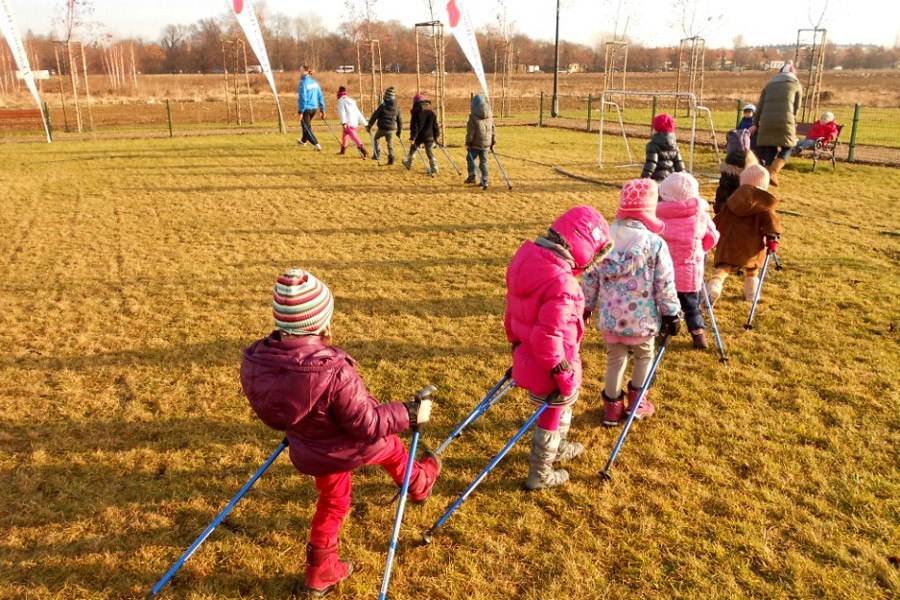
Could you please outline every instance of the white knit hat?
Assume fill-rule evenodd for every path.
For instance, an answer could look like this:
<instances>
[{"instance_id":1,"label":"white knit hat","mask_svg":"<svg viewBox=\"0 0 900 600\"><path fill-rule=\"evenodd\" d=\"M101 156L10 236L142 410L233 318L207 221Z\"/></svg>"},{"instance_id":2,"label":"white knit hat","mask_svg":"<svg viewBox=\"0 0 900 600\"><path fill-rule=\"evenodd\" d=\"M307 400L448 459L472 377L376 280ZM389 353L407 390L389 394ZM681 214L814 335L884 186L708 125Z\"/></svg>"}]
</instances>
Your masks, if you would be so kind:
<instances>
[{"instance_id":1,"label":"white knit hat","mask_svg":"<svg viewBox=\"0 0 900 600\"><path fill-rule=\"evenodd\" d=\"M741 185L752 185L763 190L768 190L770 182L770 175L768 170L762 166L757 164L746 167L740 174L740 181Z\"/></svg>"},{"instance_id":2,"label":"white knit hat","mask_svg":"<svg viewBox=\"0 0 900 600\"><path fill-rule=\"evenodd\" d=\"M699 197L699 184L695 177L686 172L673 172L664 179L659 185L659 196L662 201L685 201Z\"/></svg>"},{"instance_id":3,"label":"white knit hat","mask_svg":"<svg viewBox=\"0 0 900 600\"><path fill-rule=\"evenodd\" d=\"M821 120L826 123L834 121L834 114L830 112L824 112L821 116Z\"/></svg>"}]
</instances>

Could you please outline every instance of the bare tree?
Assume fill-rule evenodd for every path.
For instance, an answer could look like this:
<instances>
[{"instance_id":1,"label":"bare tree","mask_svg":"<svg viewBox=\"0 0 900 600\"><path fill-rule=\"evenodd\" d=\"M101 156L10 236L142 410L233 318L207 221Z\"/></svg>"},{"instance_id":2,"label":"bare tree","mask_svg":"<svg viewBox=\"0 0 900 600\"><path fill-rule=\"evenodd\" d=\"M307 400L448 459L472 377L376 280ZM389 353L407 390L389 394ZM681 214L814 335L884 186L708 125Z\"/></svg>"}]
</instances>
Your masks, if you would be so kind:
<instances>
[{"instance_id":1,"label":"bare tree","mask_svg":"<svg viewBox=\"0 0 900 600\"><path fill-rule=\"evenodd\" d=\"M67 43L73 40L79 33L84 33L89 39L97 28L102 27L102 23L91 20L94 10L93 0L62 0L57 9L57 16L54 20L54 27L60 27L61 33L57 38Z\"/></svg>"},{"instance_id":2,"label":"bare tree","mask_svg":"<svg viewBox=\"0 0 900 600\"><path fill-rule=\"evenodd\" d=\"M815 2L811 0L810 1L808 12L808 16L811 26L815 29L821 29L823 24L825 21L825 16L828 8L829 0L822 0L822 6L821 11L816 18L814 11Z\"/></svg>"},{"instance_id":3,"label":"bare tree","mask_svg":"<svg viewBox=\"0 0 900 600\"><path fill-rule=\"evenodd\" d=\"M322 18L315 14L309 13L295 19L294 23L298 52L299 62L319 70L322 60L322 55L327 34Z\"/></svg>"},{"instance_id":4,"label":"bare tree","mask_svg":"<svg viewBox=\"0 0 900 600\"><path fill-rule=\"evenodd\" d=\"M722 21L723 17L722 13L710 14L713 6L717 6L714 0L674 0L673 6L680 15L679 24L681 31L686 38L702 37L705 32Z\"/></svg>"}]
</instances>

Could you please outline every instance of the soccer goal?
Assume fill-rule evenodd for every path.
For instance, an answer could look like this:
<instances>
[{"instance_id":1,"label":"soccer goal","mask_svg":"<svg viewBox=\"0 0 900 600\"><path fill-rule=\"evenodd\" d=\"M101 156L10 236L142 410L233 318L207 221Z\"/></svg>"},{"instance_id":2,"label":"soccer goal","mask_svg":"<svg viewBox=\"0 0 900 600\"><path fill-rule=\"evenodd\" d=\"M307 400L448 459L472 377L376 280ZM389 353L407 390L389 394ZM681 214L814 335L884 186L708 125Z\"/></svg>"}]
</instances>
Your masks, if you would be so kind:
<instances>
[{"instance_id":1,"label":"soccer goal","mask_svg":"<svg viewBox=\"0 0 900 600\"><path fill-rule=\"evenodd\" d=\"M688 101L689 134L685 140L683 135L679 137L678 142L688 171L695 174L695 155L697 144L699 126L701 135L708 131L712 151L711 160L704 161L703 168L707 167L706 162L710 162L712 171L717 168L720 156L715 129L710 109L698 105L694 94L682 92L635 91L623 90L606 90L601 94L598 153L598 167L604 168L604 137L611 133L607 125L607 111L614 112L618 129L617 136L621 135L624 150L625 162L614 163L614 167L632 167L644 164L642 153L636 158L632 152L625 115L620 103L613 100L632 96L637 99L638 103L629 103L628 113L632 137L641 128L648 127L656 111L659 99L671 99L675 102ZM643 111L635 106L643 104L653 108ZM718 173L699 173L705 176L718 176ZM705 116L705 125L701 116Z\"/></svg>"}]
</instances>

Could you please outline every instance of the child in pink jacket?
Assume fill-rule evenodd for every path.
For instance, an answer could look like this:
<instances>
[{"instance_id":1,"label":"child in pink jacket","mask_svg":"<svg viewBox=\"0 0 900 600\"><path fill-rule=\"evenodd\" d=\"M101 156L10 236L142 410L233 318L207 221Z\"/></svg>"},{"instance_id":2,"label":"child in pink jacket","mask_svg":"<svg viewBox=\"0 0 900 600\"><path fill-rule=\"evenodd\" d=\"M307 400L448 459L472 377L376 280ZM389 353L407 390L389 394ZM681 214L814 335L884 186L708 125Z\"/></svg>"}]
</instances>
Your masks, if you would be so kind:
<instances>
[{"instance_id":1,"label":"child in pink jacket","mask_svg":"<svg viewBox=\"0 0 900 600\"><path fill-rule=\"evenodd\" d=\"M709 202L699 197L699 182L690 174L685 172L677 172L669 175L659 186L659 201L655 214L666 225L661 235L667 244L671 255L675 272L675 286L686 324L693 340L693 348L705 350L709 346L705 334L706 327L701 311L701 290L703 279L706 252L715 246L719 238L719 234L709 214Z\"/></svg>"},{"instance_id":2,"label":"child in pink jacket","mask_svg":"<svg viewBox=\"0 0 900 600\"><path fill-rule=\"evenodd\" d=\"M582 380L580 345L584 333L583 312L585 299L575 277L605 255L611 247L609 228L604 218L590 206L577 206L570 209L554 222L545 235L520 246L508 267L506 275L507 301L504 323L508 341L512 344L512 376L517 386L528 390L532 402L552 404L540 416L534 429L526 488L532 490L561 485L569 479L566 470L554 470L553 463L574 458L584 451L583 445L566 441L572 414L571 405L577 400Z\"/></svg>"}]
</instances>

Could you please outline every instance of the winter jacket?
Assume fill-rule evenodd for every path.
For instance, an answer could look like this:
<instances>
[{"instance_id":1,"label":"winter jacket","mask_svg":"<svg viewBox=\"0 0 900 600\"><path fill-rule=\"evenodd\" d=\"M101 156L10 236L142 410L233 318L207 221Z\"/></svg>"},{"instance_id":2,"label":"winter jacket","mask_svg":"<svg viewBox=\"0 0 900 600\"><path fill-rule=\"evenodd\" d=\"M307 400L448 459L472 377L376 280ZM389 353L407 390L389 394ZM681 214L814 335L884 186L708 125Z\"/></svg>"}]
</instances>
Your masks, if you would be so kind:
<instances>
[{"instance_id":1,"label":"winter jacket","mask_svg":"<svg viewBox=\"0 0 900 600\"><path fill-rule=\"evenodd\" d=\"M703 277L706 252L716 245L719 234L709 215L709 206L707 201L699 198L692 198L685 201L666 201L657 203L656 216L665 223L665 228L661 234L667 245L674 266L676 291L680 293L700 291Z\"/></svg>"},{"instance_id":2,"label":"winter jacket","mask_svg":"<svg viewBox=\"0 0 900 600\"><path fill-rule=\"evenodd\" d=\"M620 342L635 345L642 343L659 332L661 324L661 315L677 315L681 310L675 287L673 264L666 244L661 237L649 231L644 224L634 218L615 221L611 228L614 245L611 253L595 267L584 274L581 285L585 297L586 309L592 312L598 308L598 328L608 342Z\"/></svg>"},{"instance_id":3,"label":"winter jacket","mask_svg":"<svg viewBox=\"0 0 900 600\"><path fill-rule=\"evenodd\" d=\"M724 160L720 162L720 177L717 189L716 188L713 210L714 214L719 214L724 206L726 201L740 186L740 174L747 167L754 164L759 164L756 156L750 151L740 150L727 154Z\"/></svg>"},{"instance_id":4,"label":"winter jacket","mask_svg":"<svg viewBox=\"0 0 900 600\"><path fill-rule=\"evenodd\" d=\"M474 95L470 104L471 111L467 123L466 128L465 145L467 149L480 150L489 150L495 143L495 131L492 116L488 105L483 95L478 94Z\"/></svg>"},{"instance_id":5,"label":"winter jacket","mask_svg":"<svg viewBox=\"0 0 900 600\"><path fill-rule=\"evenodd\" d=\"M762 90L753 119L756 126L756 144L761 147L778 147L785 148L794 146L796 139L796 116L800 107L802 92L802 88L796 76L791 73L779 73L772 78Z\"/></svg>"},{"instance_id":6,"label":"winter jacket","mask_svg":"<svg viewBox=\"0 0 900 600\"><path fill-rule=\"evenodd\" d=\"M714 218L714 222L720 233L720 239L716 249L714 261L715 266L729 266L741 268L760 268L764 260L766 252L765 236L780 236L780 221L775 211L778 201L773 195L752 185L741 185L725 204L724 209Z\"/></svg>"},{"instance_id":7,"label":"winter jacket","mask_svg":"<svg viewBox=\"0 0 900 600\"><path fill-rule=\"evenodd\" d=\"M608 226L596 210L585 206L571 208L552 225L568 248L543 238L523 243L516 252L506 271L506 308L504 322L507 339L513 346L513 360L512 375L517 385L540 397L556 390L564 397L572 396L582 383L580 346L584 331L583 315L584 297L575 275L596 257L606 251L610 243ZM554 375L552 370L566 360L570 368Z\"/></svg>"},{"instance_id":8,"label":"winter jacket","mask_svg":"<svg viewBox=\"0 0 900 600\"><path fill-rule=\"evenodd\" d=\"M368 122L369 129L377 122L377 129L380 131L394 131L399 135L402 130L402 121L399 108L394 100L384 100L373 113Z\"/></svg>"},{"instance_id":9,"label":"winter jacket","mask_svg":"<svg viewBox=\"0 0 900 600\"><path fill-rule=\"evenodd\" d=\"M826 142L830 141L836 138L838 134L838 126L834 120L824 124L819 121L817 121L805 137L807 139L816 140L824 137Z\"/></svg>"},{"instance_id":10,"label":"winter jacket","mask_svg":"<svg viewBox=\"0 0 900 600\"><path fill-rule=\"evenodd\" d=\"M298 87L298 113L302 113L308 110L320 110L324 112L325 108L325 100L319 83L308 74L306 74L301 77Z\"/></svg>"},{"instance_id":11,"label":"winter jacket","mask_svg":"<svg viewBox=\"0 0 900 600\"><path fill-rule=\"evenodd\" d=\"M436 114L431 110L431 106L428 100L415 102L411 111L410 126L409 124L410 133L409 138L412 143L419 145L428 142L432 142L440 137L440 132Z\"/></svg>"},{"instance_id":12,"label":"winter jacket","mask_svg":"<svg viewBox=\"0 0 900 600\"><path fill-rule=\"evenodd\" d=\"M349 95L344 95L337 99L337 111L339 120L342 125L347 125L353 127L360 125L366 126L367 122L364 116L359 109L356 102Z\"/></svg>"},{"instance_id":13,"label":"winter jacket","mask_svg":"<svg viewBox=\"0 0 900 600\"><path fill-rule=\"evenodd\" d=\"M737 126L736 129L739 130L749 129L753 124L753 116L749 117L742 117Z\"/></svg>"},{"instance_id":14,"label":"winter jacket","mask_svg":"<svg viewBox=\"0 0 900 600\"><path fill-rule=\"evenodd\" d=\"M677 146L675 133L656 132L646 146L646 160L641 174L642 178L650 178L660 182L673 172L684 172L684 164Z\"/></svg>"},{"instance_id":15,"label":"winter jacket","mask_svg":"<svg viewBox=\"0 0 900 600\"><path fill-rule=\"evenodd\" d=\"M386 443L385 438L410 428L408 411L402 403L381 404L369 394L355 367L355 362L344 350L324 344L323 338L316 336L283 336L278 330L244 349L241 367L241 382L244 392L257 415L270 427L286 432L292 464L302 473L315 476L346 472L362 465L382 451Z\"/></svg>"}]
</instances>

